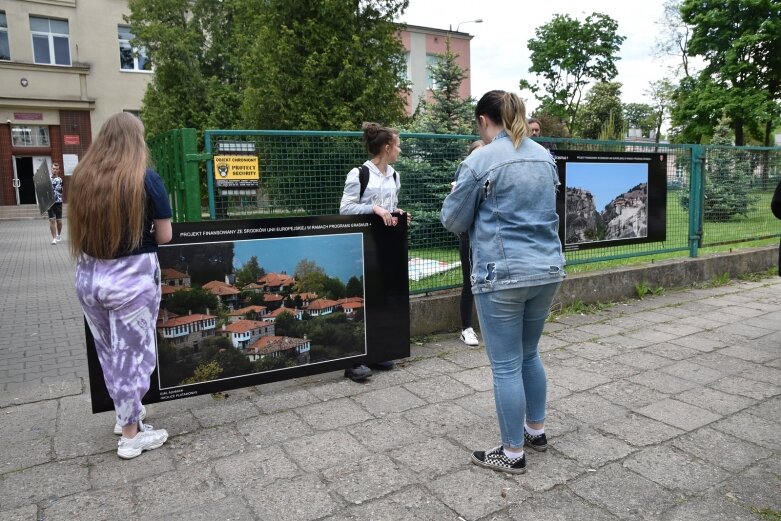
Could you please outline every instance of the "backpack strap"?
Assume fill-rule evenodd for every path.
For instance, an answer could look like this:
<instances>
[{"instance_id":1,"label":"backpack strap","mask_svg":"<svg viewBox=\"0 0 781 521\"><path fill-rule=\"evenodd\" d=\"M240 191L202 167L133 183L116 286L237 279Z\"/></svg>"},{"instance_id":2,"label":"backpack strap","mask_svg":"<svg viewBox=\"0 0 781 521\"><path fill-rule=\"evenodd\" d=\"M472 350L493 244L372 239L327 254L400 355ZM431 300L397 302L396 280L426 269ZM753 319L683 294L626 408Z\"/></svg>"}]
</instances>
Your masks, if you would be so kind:
<instances>
[{"instance_id":1,"label":"backpack strap","mask_svg":"<svg viewBox=\"0 0 781 521\"><path fill-rule=\"evenodd\" d=\"M370 171L366 165L361 165L358 167L359 171L359 175L360 191L359 200L362 199L368 184ZM393 176L394 184L397 179L397 175L394 170Z\"/></svg>"},{"instance_id":2,"label":"backpack strap","mask_svg":"<svg viewBox=\"0 0 781 521\"><path fill-rule=\"evenodd\" d=\"M358 167L359 169L359 177L360 189L359 202L363 196L367 187L369 179L369 170L367 166L362 164Z\"/></svg>"}]
</instances>

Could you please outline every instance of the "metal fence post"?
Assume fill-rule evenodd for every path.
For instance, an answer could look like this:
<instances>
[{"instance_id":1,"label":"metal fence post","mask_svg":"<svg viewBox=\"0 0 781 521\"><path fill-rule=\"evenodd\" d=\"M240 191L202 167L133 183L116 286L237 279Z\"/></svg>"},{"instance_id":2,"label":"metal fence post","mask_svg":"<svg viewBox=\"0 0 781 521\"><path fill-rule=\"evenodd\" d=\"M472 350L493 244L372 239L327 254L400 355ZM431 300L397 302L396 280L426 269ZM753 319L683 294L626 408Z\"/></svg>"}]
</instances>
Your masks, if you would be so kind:
<instances>
[{"instance_id":1,"label":"metal fence post","mask_svg":"<svg viewBox=\"0 0 781 521\"><path fill-rule=\"evenodd\" d=\"M199 162L205 158L197 153L197 137L196 130L191 128L180 129L181 134L178 141L184 161L182 162L184 179L182 179L180 188L184 194L183 209L183 214L184 220L188 222L201 221L201 199L199 167Z\"/></svg>"},{"instance_id":2,"label":"metal fence post","mask_svg":"<svg viewBox=\"0 0 781 521\"><path fill-rule=\"evenodd\" d=\"M703 234L703 216L705 185L704 173L705 157L705 147L701 145L692 145L691 152L691 172L689 202L689 253L690 257L697 257Z\"/></svg>"}]
</instances>

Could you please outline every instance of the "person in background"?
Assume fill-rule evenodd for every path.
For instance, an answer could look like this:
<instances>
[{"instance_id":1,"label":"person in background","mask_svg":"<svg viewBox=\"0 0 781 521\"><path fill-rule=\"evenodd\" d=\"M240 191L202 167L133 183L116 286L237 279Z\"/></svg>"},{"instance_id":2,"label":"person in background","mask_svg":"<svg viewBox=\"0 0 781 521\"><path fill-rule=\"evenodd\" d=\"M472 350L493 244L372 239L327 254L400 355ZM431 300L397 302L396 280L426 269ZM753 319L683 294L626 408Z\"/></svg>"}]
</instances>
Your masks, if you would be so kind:
<instances>
[{"instance_id":1,"label":"person in background","mask_svg":"<svg viewBox=\"0 0 781 521\"><path fill-rule=\"evenodd\" d=\"M458 233L459 241L459 253L462 271L462 288L459 303L459 309L461 324L461 333L460 338L467 346L476 346L480 344L472 325L472 314L474 299L472 292L470 276L471 274L470 246L469 237L467 232ZM476 140L470 144L468 151L467 156L485 144L482 140ZM455 188L455 181L453 185Z\"/></svg>"},{"instance_id":2,"label":"person in background","mask_svg":"<svg viewBox=\"0 0 781 521\"><path fill-rule=\"evenodd\" d=\"M360 177L360 168L353 168L347 175L340 207L340 215L374 214L381 218L385 226L397 226L399 216L405 217L409 223L411 219L410 214L397 207L398 197L401 186L399 175L391 165L397 160L401 152L399 132L397 130L383 127L377 123L366 122L362 125L364 145L371 158L362 165L368 169L368 180L362 192ZM370 368L363 365L356 365L345 370L344 376L355 381L365 380L372 375ZM392 360L375 364L371 367L381 370L391 370L395 364Z\"/></svg>"},{"instance_id":3,"label":"person in background","mask_svg":"<svg viewBox=\"0 0 781 521\"><path fill-rule=\"evenodd\" d=\"M144 409L141 401L150 386L150 377L156 365L155 327L161 299L160 269L157 257L157 245L169 242L172 237L170 202L160 176L148 167L149 153L144 140L144 129L140 119L128 113L118 113L108 118L73 174L70 186L69 227L71 253L76 260L76 291L94 339L107 390L114 403L116 418L114 432L120 434L117 453L120 458L129 459L164 445L168 432L143 423Z\"/></svg>"},{"instance_id":4,"label":"person in background","mask_svg":"<svg viewBox=\"0 0 781 521\"><path fill-rule=\"evenodd\" d=\"M781 219L781 183L780 181L775 190L773 197L771 201L771 210L773 214L777 219ZM779 266L778 275L781 276L781 246L779 249Z\"/></svg>"},{"instance_id":5,"label":"person in background","mask_svg":"<svg viewBox=\"0 0 781 521\"><path fill-rule=\"evenodd\" d=\"M51 244L55 245L62 240L61 234L63 225L62 220L63 186L63 181L60 175L60 165L56 162L52 162L51 180L54 196L54 204L48 210L49 227L52 238Z\"/></svg>"},{"instance_id":6,"label":"person in background","mask_svg":"<svg viewBox=\"0 0 781 521\"><path fill-rule=\"evenodd\" d=\"M528 118L528 124L529 128L531 137L540 137L541 133L541 124L539 119L535 118Z\"/></svg>"},{"instance_id":7,"label":"person in background","mask_svg":"<svg viewBox=\"0 0 781 521\"><path fill-rule=\"evenodd\" d=\"M559 184L555 163L546 149L527 137L531 134L526 118L524 104L516 94L495 90L485 94L476 105L475 114L480 136L487 144L476 153L466 158L458 168L456 185L444 202L440 217L445 227L456 234L468 230L472 249L472 286L483 338L492 369L495 400L502 443L497 447L484 451L474 451L470 460L475 464L492 470L510 473L522 473L526 471L525 444L538 451L547 450L547 440L544 430L547 385L545 372L538 351L538 344L554 297L564 277L564 259L558 233L559 220L556 211L556 191Z\"/></svg>"}]
</instances>

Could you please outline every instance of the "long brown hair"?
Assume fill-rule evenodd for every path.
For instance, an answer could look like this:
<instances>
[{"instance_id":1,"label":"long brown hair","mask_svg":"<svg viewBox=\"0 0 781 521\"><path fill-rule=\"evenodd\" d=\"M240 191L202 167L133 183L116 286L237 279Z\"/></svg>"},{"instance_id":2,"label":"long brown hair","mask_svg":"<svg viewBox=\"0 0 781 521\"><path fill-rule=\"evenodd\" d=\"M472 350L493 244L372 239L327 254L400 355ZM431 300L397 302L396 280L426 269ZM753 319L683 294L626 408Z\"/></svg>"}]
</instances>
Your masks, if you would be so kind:
<instances>
[{"instance_id":1,"label":"long brown hair","mask_svg":"<svg viewBox=\"0 0 781 521\"><path fill-rule=\"evenodd\" d=\"M129 113L117 113L107 119L81 161L75 169L70 183L68 216L71 254L76 257L84 253L99 259L114 259L126 248L133 249L141 245L145 215L145 197L144 178L149 159L149 153L145 142L143 125L138 118Z\"/></svg>"},{"instance_id":2,"label":"long brown hair","mask_svg":"<svg viewBox=\"0 0 781 521\"><path fill-rule=\"evenodd\" d=\"M514 93L497 90L486 92L476 105L475 114L476 119L482 115L487 117L496 124L502 124L513 142L515 149L519 147L523 138L532 135L526 119L526 110L523 101Z\"/></svg>"}]
</instances>

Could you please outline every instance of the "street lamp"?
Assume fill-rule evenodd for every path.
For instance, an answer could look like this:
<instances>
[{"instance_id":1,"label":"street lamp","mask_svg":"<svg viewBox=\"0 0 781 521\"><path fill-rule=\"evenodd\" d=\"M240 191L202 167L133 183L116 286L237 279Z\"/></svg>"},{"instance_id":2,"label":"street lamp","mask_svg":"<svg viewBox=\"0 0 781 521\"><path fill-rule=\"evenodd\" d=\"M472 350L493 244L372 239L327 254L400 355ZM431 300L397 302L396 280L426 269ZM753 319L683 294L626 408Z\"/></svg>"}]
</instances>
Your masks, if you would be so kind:
<instances>
[{"instance_id":1,"label":"street lamp","mask_svg":"<svg viewBox=\"0 0 781 521\"><path fill-rule=\"evenodd\" d=\"M481 19L477 19L473 20L465 21L458 23L455 32L459 32L460 25L470 23L481 23L484 21ZM452 25L450 25L450 29L452 32Z\"/></svg>"}]
</instances>

